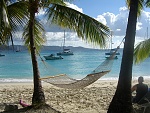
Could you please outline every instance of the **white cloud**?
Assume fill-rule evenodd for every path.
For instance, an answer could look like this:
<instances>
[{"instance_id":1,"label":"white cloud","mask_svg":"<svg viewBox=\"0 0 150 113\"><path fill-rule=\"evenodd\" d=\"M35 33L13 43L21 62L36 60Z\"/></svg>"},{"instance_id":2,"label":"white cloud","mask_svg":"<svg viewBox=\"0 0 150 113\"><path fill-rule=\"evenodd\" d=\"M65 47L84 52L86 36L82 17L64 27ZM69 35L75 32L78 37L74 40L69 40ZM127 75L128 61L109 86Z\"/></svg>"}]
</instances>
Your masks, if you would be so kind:
<instances>
[{"instance_id":1,"label":"white cloud","mask_svg":"<svg viewBox=\"0 0 150 113\"><path fill-rule=\"evenodd\" d=\"M105 20L106 25L115 33L113 34L120 36L125 35L126 25L127 25L128 11L126 7L121 7L119 10L119 14L116 15L112 13L108 12L104 13L100 15L98 15L96 19L101 22L103 22L98 18L100 17L104 20Z\"/></svg>"},{"instance_id":2,"label":"white cloud","mask_svg":"<svg viewBox=\"0 0 150 113\"><path fill-rule=\"evenodd\" d=\"M68 5L67 6L80 12L83 13L83 12L82 8L80 8L77 6L68 2L64 2Z\"/></svg>"},{"instance_id":3,"label":"white cloud","mask_svg":"<svg viewBox=\"0 0 150 113\"><path fill-rule=\"evenodd\" d=\"M121 7L120 9L119 7L119 12L118 14L114 14L110 12L104 12L103 14L97 15L97 17L95 19L101 22L109 27L113 32L114 37L113 38L113 43L114 41L113 47L117 47L122 40L125 35L126 31L129 9L128 11L127 7ZM41 23L43 23L47 32L46 34L47 40L47 45L56 45L60 46L62 42L63 38L63 30L59 27L54 25L48 26L50 25L47 25L46 19L43 18L44 10L40 9L39 12L38 17L42 18ZM142 11L141 15L138 19L137 24L136 39L136 43L146 38L146 33L148 25L149 27L150 21L150 12ZM92 47L94 47L89 44L88 45L85 41L81 41L77 36L76 33L68 32L66 32L66 46L77 46ZM73 4L67 3L68 7L70 7L81 12L83 12L82 8L80 8L77 6Z\"/></svg>"},{"instance_id":4,"label":"white cloud","mask_svg":"<svg viewBox=\"0 0 150 113\"><path fill-rule=\"evenodd\" d=\"M121 29L116 29L116 31L121 31Z\"/></svg>"},{"instance_id":5,"label":"white cloud","mask_svg":"<svg viewBox=\"0 0 150 113\"><path fill-rule=\"evenodd\" d=\"M141 22L137 22L136 29L138 31L142 29L142 26L141 28L142 24Z\"/></svg>"},{"instance_id":6,"label":"white cloud","mask_svg":"<svg viewBox=\"0 0 150 113\"><path fill-rule=\"evenodd\" d=\"M109 12L101 14L102 15L98 15L96 19L101 22L102 22L99 18L99 17L103 19L104 20L105 20L106 25L110 27L110 28L113 32L114 36L113 40L115 44L113 46L115 47L120 44L118 43L121 42L122 38L125 36L127 24L128 19L128 15L129 11L127 7L122 7L119 9L119 13L115 15L115 14ZM136 28L136 37L135 44L142 40L144 40L146 36L147 27L149 26L150 22L150 12L142 11L141 16L138 18Z\"/></svg>"},{"instance_id":7,"label":"white cloud","mask_svg":"<svg viewBox=\"0 0 150 113\"><path fill-rule=\"evenodd\" d=\"M112 13L109 12L101 14L105 17L103 18L106 18L108 26L110 23L110 25L114 23L116 18L116 16Z\"/></svg>"},{"instance_id":8,"label":"white cloud","mask_svg":"<svg viewBox=\"0 0 150 113\"><path fill-rule=\"evenodd\" d=\"M105 20L104 16L100 15L98 15L96 19L98 21L104 24L105 26L107 24L106 19Z\"/></svg>"},{"instance_id":9,"label":"white cloud","mask_svg":"<svg viewBox=\"0 0 150 113\"><path fill-rule=\"evenodd\" d=\"M65 40L65 46L70 46L79 47L80 46L88 48L95 48L93 45L89 44L88 44L84 41L82 39L78 38L76 33L72 32L65 32L65 38L66 42ZM63 45L64 37L64 32L47 32L46 34L47 38L46 45L57 46L62 46Z\"/></svg>"},{"instance_id":10,"label":"white cloud","mask_svg":"<svg viewBox=\"0 0 150 113\"><path fill-rule=\"evenodd\" d=\"M119 12L124 12L125 10L125 13L127 9L128 11L128 8L124 6L119 8Z\"/></svg>"}]
</instances>

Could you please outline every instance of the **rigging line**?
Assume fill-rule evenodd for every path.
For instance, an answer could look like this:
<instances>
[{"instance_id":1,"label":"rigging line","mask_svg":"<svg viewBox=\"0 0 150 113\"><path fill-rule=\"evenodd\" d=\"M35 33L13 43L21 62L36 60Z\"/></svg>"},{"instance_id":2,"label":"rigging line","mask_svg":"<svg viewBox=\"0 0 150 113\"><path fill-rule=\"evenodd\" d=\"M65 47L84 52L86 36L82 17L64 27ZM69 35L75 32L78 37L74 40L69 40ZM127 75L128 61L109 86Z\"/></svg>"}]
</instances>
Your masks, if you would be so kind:
<instances>
[{"instance_id":1,"label":"rigging line","mask_svg":"<svg viewBox=\"0 0 150 113\"><path fill-rule=\"evenodd\" d=\"M125 37L124 37L121 42L117 48L119 48L121 44L122 44L125 39Z\"/></svg>"},{"instance_id":2,"label":"rigging line","mask_svg":"<svg viewBox=\"0 0 150 113\"><path fill-rule=\"evenodd\" d=\"M114 52L109 58L109 60L112 60L115 56L116 52L119 50L120 46L123 42L125 38L125 36L120 43L119 46L118 45Z\"/></svg>"},{"instance_id":3,"label":"rigging line","mask_svg":"<svg viewBox=\"0 0 150 113\"><path fill-rule=\"evenodd\" d=\"M45 61L44 61L39 52L39 51L36 50L42 62L47 69L47 66Z\"/></svg>"},{"instance_id":4,"label":"rigging line","mask_svg":"<svg viewBox=\"0 0 150 113\"><path fill-rule=\"evenodd\" d=\"M60 73L58 74L63 73L61 72L57 69L45 62L45 61L40 54L39 51L37 51L38 55L40 58L42 62L47 69L52 69L54 71L55 69L55 72Z\"/></svg>"}]
</instances>

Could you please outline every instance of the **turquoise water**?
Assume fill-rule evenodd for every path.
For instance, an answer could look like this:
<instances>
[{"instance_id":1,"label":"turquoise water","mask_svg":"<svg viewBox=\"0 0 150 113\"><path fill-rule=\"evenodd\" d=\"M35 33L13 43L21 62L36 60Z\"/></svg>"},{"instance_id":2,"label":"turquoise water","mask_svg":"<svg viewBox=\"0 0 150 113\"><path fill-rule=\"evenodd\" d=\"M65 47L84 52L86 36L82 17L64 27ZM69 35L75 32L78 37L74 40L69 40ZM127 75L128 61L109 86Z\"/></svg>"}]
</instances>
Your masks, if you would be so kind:
<instances>
[{"instance_id":1,"label":"turquoise water","mask_svg":"<svg viewBox=\"0 0 150 113\"><path fill-rule=\"evenodd\" d=\"M46 65L46 67L43 63L40 58L38 56L38 60L40 72L41 77L51 76L56 74L65 73L71 77L76 79L80 79L84 77L91 72L99 65L105 60L105 52L109 52L105 50L92 50L88 49L86 50L78 50L73 51L75 55L67 56L63 56L64 59L60 60L45 60L43 56L48 55L52 53L56 54L59 51L41 51L41 55ZM4 57L0 57L0 82L27 82L32 81L33 76L32 71L31 57L28 51L25 50L20 52L6 51L2 51L1 54L5 54L5 56ZM149 58L142 63L138 65L133 65L133 77L143 76L149 78L150 71L149 66L150 68L150 60ZM111 72L100 79L117 79L119 75L121 60L122 55L122 51L120 50L121 55L119 55L117 60L114 60L114 63Z\"/></svg>"}]
</instances>

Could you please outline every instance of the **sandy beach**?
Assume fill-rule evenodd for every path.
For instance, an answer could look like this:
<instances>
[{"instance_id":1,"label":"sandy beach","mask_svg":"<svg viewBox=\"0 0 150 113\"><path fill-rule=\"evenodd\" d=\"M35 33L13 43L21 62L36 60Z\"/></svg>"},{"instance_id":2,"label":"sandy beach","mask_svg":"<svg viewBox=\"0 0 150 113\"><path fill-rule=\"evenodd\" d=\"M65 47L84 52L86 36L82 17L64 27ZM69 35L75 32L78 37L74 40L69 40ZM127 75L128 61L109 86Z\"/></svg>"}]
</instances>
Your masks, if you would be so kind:
<instances>
[{"instance_id":1,"label":"sandy beach","mask_svg":"<svg viewBox=\"0 0 150 113\"><path fill-rule=\"evenodd\" d=\"M107 110L113 96L115 92L117 84L117 82L116 80L108 81L102 80L100 80L83 89L76 89L70 90L72 89L66 89L58 88L50 84L44 82L42 83L44 92L45 93L46 103L53 107L55 109L63 113L107 113ZM19 100L21 99L26 102L26 103L31 104L32 97L33 91L33 83L0 83L0 111L1 113L4 109L4 104L14 104L18 106L18 108L20 108L23 106L19 105ZM146 82L150 87L150 84L148 84L150 80L145 80L145 84ZM134 84L138 81L134 79L133 84Z\"/></svg>"}]
</instances>

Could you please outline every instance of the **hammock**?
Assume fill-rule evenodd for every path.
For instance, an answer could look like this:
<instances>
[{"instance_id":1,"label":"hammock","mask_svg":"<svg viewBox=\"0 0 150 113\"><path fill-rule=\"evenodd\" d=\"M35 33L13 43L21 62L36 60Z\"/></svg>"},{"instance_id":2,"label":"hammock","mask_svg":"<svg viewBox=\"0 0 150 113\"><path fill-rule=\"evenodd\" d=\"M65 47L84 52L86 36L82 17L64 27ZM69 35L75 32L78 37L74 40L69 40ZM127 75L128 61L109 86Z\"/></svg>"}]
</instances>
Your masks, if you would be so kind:
<instances>
[{"instance_id":1,"label":"hammock","mask_svg":"<svg viewBox=\"0 0 150 113\"><path fill-rule=\"evenodd\" d=\"M125 39L124 37L120 44L116 49L112 55L110 55L110 57L102 62L99 66L84 78L80 80L77 80L69 77L65 74L61 74L56 76L52 76L43 78L40 78L41 80L49 83L53 85L61 88L72 89L80 89L85 87L93 83L98 80L98 79L111 71L111 66L112 68L113 63L116 53L118 50L121 44L124 40Z\"/></svg>"},{"instance_id":2,"label":"hammock","mask_svg":"<svg viewBox=\"0 0 150 113\"><path fill-rule=\"evenodd\" d=\"M98 79L111 71L111 67L112 67L115 56L119 48L123 41L124 41L125 37L124 37L121 42L119 46L116 49L112 55L110 55L110 57L104 61L94 70L84 78L80 80L77 80L69 77L65 74L61 74L56 76L52 76L43 78L40 78L40 79L53 85L61 88L72 89L80 89L85 87L93 83L98 80ZM39 55L42 60L42 57L40 55L39 53Z\"/></svg>"},{"instance_id":3,"label":"hammock","mask_svg":"<svg viewBox=\"0 0 150 113\"><path fill-rule=\"evenodd\" d=\"M85 87L93 83L99 79L101 77L111 71L103 71L105 72L93 73L94 74L89 74L84 78L80 80L73 79L69 77L65 74L62 74L57 76L42 78L40 79L42 80L49 83L53 85L61 88L72 89L80 89Z\"/></svg>"},{"instance_id":4,"label":"hammock","mask_svg":"<svg viewBox=\"0 0 150 113\"><path fill-rule=\"evenodd\" d=\"M59 75L53 76L42 78L41 79L41 80L49 83L53 85L61 88L72 89L78 89L83 88L93 83L99 79L99 78L108 73L111 71L111 68L113 64L114 58L116 53L119 48L119 46L112 55L107 59L103 62L94 70L84 78L80 80L77 80L69 77L65 74L61 74Z\"/></svg>"}]
</instances>

